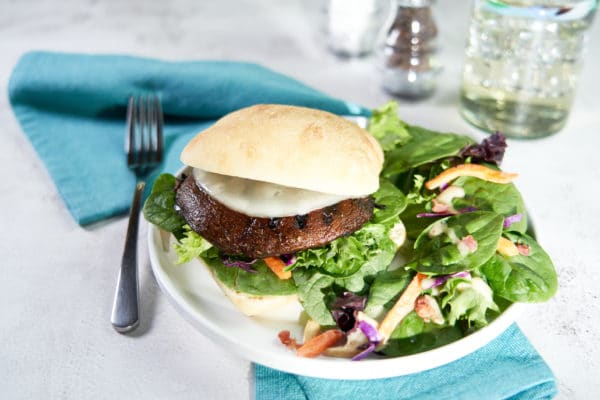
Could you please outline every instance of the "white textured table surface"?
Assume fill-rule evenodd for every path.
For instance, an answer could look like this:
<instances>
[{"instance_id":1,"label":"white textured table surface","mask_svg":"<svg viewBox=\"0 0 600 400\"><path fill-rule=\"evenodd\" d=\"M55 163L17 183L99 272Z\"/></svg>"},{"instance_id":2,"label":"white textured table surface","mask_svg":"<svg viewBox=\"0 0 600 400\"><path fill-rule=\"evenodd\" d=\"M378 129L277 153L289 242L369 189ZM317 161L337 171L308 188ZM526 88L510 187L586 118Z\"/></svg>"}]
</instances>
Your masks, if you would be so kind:
<instances>
[{"instance_id":1,"label":"white textured table surface","mask_svg":"<svg viewBox=\"0 0 600 400\"><path fill-rule=\"evenodd\" d=\"M9 74L18 58L27 50L40 49L100 53L124 53L172 59L222 59L255 61L297 78L332 95L373 107L388 100L379 87L379 77L372 60L340 61L325 50L317 26L320 2L220 1L179 0L175 1L0 1L0 166L0 223L2 227L0 279L0 397L9 399L50 398L241 399L253 397L250 363L217 348L179 316L159 290L149 269L145 240L140 242L141 266L142 324L133 336L116 335L108 321L127 220L119 217L84 229L73 222L46 171L10 111L6 91ZM600 399L600 303L598 287L600 260L600 153L600 77L600 25L595 24L572 116L566 128L558 134L540 141L510 141L504 169L521 173L518 184L533 214L540 240L555 261L561 286L554 300L531 308L519 320L519 324L557 376L561 399ZM457 112L458 87L469 11L466 2L439 1L436 6L445 66L439 89L433 98L419 103L401 103L402 118L431 128L483 136L460 118ZM145 225L140 236L145 239Z\"/></svg>"}]
</instances>

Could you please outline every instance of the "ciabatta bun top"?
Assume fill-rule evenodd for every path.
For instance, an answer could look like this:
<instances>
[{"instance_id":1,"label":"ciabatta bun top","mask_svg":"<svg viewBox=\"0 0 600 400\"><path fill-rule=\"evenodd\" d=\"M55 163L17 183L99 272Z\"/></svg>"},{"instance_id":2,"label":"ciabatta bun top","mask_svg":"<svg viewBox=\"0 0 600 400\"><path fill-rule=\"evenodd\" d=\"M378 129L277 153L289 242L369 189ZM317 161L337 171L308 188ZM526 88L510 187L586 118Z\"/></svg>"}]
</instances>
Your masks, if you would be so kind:
<instances>
[{"instance_id":1,"label":"ciabatta bun top","mask_svg":"<svg viewBox=\"0 0 600 400\"><path fill-rule=\"evenodd\" d=\"M331 113L303 107L263 104L242 109L224 116L211 127L200 133L190 141L181 154L181 160L184 164L210 172L267 182L304 189L353 197L365 196L376 191L379 185L379 176L383 163L383 153L379 144L368 132L351 122Z\"/></svg>"}]
</instances>

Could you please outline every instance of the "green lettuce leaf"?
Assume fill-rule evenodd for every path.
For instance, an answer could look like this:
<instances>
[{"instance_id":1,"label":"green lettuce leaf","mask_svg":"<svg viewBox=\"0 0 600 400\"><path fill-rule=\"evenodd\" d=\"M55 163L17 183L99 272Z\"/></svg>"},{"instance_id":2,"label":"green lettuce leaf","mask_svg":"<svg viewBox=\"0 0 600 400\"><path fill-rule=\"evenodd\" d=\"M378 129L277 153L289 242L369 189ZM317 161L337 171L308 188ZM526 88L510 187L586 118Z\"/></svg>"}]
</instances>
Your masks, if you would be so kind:
<instances>
[{"instance_id":1,"label":"green lettuce leaf","mask_svg":"<svg viewBox=\"0 0 600 400\"><path fill-rule=\"evenodd\" d=\"M460 319L468 320L469 324L473 323L477 326L485 326L488 322L486 315L488 309L495 311L499 310L493 299L493 294L492 289L488 286L484 280L479 277L474 277L471 279L466 279L458 278L450 279L446 282L441 291L445 293L441 300L441 305L444 310L450 309L444 315L449 325L453 325Z\"/></svg>"},{"instance_id":2,"label":"green lettuce leaf","mask_svg":"<svg viewBox=\"0 0 600 400\"><path fill-rule=\"evenodd\" d=\"M406 144L410 139L410 135L404 122L398 117L398 104L394 101L390 101L378 109L373 110L370 118L368 130L380 143L384 152Z\"/></svg>"},{"instance_id":3,"label":"green lettuce leaf","mask_svg":"<svg viewBox=\"0 0 600 400\"><path fill-rule=\"evenodd\" d=\"M174 245L175 250L178 257L176 264L181 264L186 263L197 257L199 257L209 249L212 247L212 244L202 237L199 234L192 230L190 226L186 224L184 227L184 232L179 242Z\"/></svg>"},{"instance_id":4,"label":"green lettuce leaf","mask_svg":"<svg viewBox=\"0 0 600 400\"><path fill-rule=\"evenodd\" d=\"M405 196L390 183L382 182L378 191L373 196L378 207L374 210L373 218L360 229L349 236L341 237L322 247L298 252L296 261L293 266L293 277L298 289L299 300L311 318L323 325L334 325L329 309L330 302L339 294L345 291L365 294L378 273L387 269L396 252L396 245L388 235L399 219L399 215L406 205Z\"/></svg>"}]
</instances>

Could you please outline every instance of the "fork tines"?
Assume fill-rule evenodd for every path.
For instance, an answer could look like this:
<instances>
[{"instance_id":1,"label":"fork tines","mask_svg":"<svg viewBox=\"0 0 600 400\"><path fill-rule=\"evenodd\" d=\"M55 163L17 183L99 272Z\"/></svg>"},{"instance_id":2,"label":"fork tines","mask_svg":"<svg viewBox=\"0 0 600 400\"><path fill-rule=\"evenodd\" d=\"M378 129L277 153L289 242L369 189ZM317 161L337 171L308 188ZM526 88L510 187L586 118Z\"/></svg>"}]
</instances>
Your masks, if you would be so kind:
<instances>
[{"instance_id":1,"label":"fork tines","mask_svg":"<svg viewBox=\"0 0 600 400\"><path fill-rule=\"evenodd\" d=\"M156 165L162 161L163 125L163 117L162 110L159 98L154 95L148 95L146 96L130 97L127 112L127 127L125 149L127 156L127 163L130 168L139 169L144 169Z\"/></svg>"}]
</instances>

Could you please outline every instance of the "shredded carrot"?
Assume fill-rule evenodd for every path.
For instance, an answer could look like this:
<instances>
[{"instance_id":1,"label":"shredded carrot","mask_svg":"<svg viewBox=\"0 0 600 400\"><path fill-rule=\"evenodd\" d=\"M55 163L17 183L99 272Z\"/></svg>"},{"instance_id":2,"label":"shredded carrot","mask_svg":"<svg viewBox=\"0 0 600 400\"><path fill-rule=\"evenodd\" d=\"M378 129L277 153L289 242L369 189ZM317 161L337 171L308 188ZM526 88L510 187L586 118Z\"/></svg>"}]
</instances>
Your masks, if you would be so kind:
<instances>
[{"instance_id":1,"label":"shredded carrot","mask_svg":"<svg viewBox=\"0 0 600 400\"><path fill-rule=\"evenodd\" d=\"M290 279L292 275L290 271L286 271L284 270L286 266L285 262L281 258L277 257L268 257L264 259L265 264L271 269L271 271L274 273L282 280Z\"/></svg>"},{"instance_id":2,"label":"shredded carrot","mask_svg":"<svg viewBox=\"0 0 600 400\"><path fill-rule=\"evenodd\" d=\"M345 335L342 331L333 329L332 330L328 330L314 337L306 342L298 348L296 354L299 356L313 358L323 353L329 348L337 345Z\"/></svg>"},{"instance_id":3,"label":"shredded carrot","mask_svg":"<svg viewBox=\"0 0 600 400\"><path fill-rule=\"evenodd\" d=\"M510 257L515 256L519 254L519 250L515 244L510 240L504 237L501 237L498 243L496 251L500 254L506 257Z\"/></svg>"},{"instance_id":4,"label":"shredded carrot","mask_svg":"<svg viewBox=\"0 0 600 400\"><path fill-rule=\"evenodd\" d=\"M489 168L485 166L477 164L462 164L447 169L432 179L425 183L425 187L430 190L433 190L446 184L461 176L469 176L478 178L486 181L503 184L512 182L519 174L513 173L509 173Z\"/></svg>"},{"instance_id":5,"label":"shredded carrot","mask_svg":"<svg viewBox=\"0 0 600 400\"><path fill-rule=\"evenodd\" d=\"M381 339L380 346L386 343L395 328L415 307L415 302L421 293L421 282L426 276L418 272L401 295L395 304L385 316L378 329L379 336Z\"/></svg>"}]
</instances>

